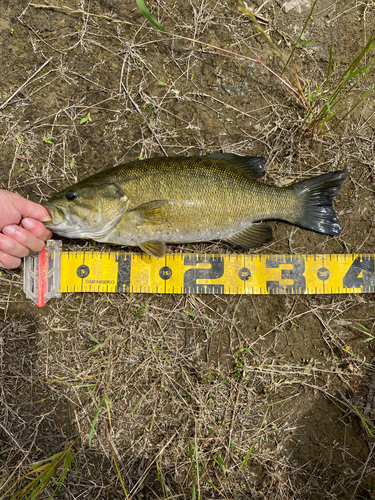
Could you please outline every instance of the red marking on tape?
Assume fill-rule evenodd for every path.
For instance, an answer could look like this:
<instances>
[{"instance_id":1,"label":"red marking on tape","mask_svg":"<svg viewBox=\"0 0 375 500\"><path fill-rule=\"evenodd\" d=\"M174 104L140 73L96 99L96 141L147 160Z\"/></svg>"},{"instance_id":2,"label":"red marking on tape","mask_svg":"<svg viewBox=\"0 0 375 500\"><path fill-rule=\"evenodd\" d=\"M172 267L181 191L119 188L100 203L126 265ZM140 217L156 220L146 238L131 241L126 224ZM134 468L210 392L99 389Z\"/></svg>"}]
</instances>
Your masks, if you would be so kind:
<instances>
[{"instance_id":1,"label":"red marking on tape","mask_svg":"<svg viewBox=\"0 0 375 500\"><path fill-rule=\"evenodd\" d=\"M39 254L38 259L38 302L37 304L39 308L45 305L45 283L47 272L46 248L44 247Z\"/></svg>"}]
</instances>

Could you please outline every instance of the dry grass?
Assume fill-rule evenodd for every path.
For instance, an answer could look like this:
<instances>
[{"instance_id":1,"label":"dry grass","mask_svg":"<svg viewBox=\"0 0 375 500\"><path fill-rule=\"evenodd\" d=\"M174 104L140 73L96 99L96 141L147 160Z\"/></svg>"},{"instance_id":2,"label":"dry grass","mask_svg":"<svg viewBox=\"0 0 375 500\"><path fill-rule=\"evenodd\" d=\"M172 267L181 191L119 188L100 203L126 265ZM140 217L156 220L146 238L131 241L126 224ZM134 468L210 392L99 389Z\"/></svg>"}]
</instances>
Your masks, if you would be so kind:
<instances>
[{"instance_id":1,"label":"dry grass","mask_svg":"<svg viewBox=\"0 0 375 500\"><path fill-rule=\"evenodd\" d=\"M76 465L68 473L55 498L130 498L135 499L244 498L374 498L374 341L364 342L373 332L375 309L371 295L312 297L251 297L69 294L38 311L22 294L22 270L0 275L0 493L10 499L27 481L16 483L34 464L61 451L80 436L72 448ZM39 201L60 188L102 168L139 157L224 151L268 156L267 181L280 185L338 168L347 168L350 177L336 204L344 230L341 236L333 239L275 222L275 240L260 252L269 253L374 252L374 114L371 101L345 120L341 137L315 138L304 135L302 109L282 86L260 66L162 34L150 28L132 2L68 1L64 6L91 12L99 17L11 6L5 9L6 30L1 32L4 47L12 48L10 64L1 81L1 103L19 91L1 113L2 185ZM212 1L173 3L160 0L147 4L168 30L265 61L277 72L271 51L245 17L240 17L235 5ZM361 49L374 14L368 4L341 5L333 1L317 11L314 28L305 33L316 41L296 53L296 66L302 82L321 79L327 60L325 22L329 22L338 66L348 63L354 47ZM283 12L274 1L258 9L259 21L286 57L306 18L306 12ZM188 246L191 252L234 252L228 245L216 243ZM95 243L65 240L65 248L95 248ZM57 473L39 498L49 498L59 482ZM132 25L105 20L102 16L129 21ZM347 38L354 39L350 48L341 45ZM34 76L35 71L50 59L44 68Z\"/></svg>"}]
</instances>

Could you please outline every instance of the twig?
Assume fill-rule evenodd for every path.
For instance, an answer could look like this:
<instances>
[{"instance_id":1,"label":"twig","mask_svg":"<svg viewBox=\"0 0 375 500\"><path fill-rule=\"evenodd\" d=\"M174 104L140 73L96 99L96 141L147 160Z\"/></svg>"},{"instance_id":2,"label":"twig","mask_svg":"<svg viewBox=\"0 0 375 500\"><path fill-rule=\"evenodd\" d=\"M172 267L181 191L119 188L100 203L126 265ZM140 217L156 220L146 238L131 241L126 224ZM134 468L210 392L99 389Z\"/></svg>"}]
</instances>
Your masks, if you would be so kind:
<instances>
[{"instance_id":1,"label":"twig","mask_svg":"<svg viewBox=\"0 0 375 500\"><path fill-rule=\"evenodd\" d=\"M134 24L124 20L116 19L111 18L110 16L94 14L80 9L73 9L69 7L65 6L46 5L29 3L29 5L37 9L56 10L61 12L65 12L69 14L81 14L87 16L95 17L100 18L116 23L122 23L130 25Z\"/></svg>"},{"instance_id":2,"label":"twig","mask_svg":"<svg viewBox=\"0 0 375 500\"><path fill-rule=\"evenodd\" d=\"M8 190L10 189L11 185L11 179L15 165L17 161L19 149L20 149L20 144L17 143L13 159L12 165L9 172L8 181Z\"/></svg>"},{"instance_id":3,"label":"twig","mask_svg":"<svg viewBox=\"0 0 375 500\"><path fill-rule=\"evenodd\" d=\"M299 92L295 89L287 82L262 62L234 52L227 50L221 48L199 40L186 37L172 33L164 32L168 36L182 39L203 45L220 51L226 53L254 62L262 66L271 73L292 92L293 92L300 102L304 105L304 101L300 97ZM108 21L118 23L123 23L133 25L132 23L118 19L113 19L109 16L101 15L97 15L81 10L82 9L75 10L65 6L60 7L51 5L30 4L33 8L55 10L64 12L64 10L71 14L79 13L85 15L106 19ZM265 32L264 36L269 37ZM275 48L276 52L278 54L277 50ZM158 142L161 148L159 141Z\"/></svg>"},{"instance_id":4,"label":"twig","mask_svg":"<svg viewBox=\"0 0 375 500\"><path fill-rule=\"evenodd\" d=\"M136 493L146 477L149 470L155 462L162 454L169 445L171 443L178 433L178 431L177 430L163 447L156 455L151 461L147 467L143 472L142 476L135 485L130 493L130 498L133 498Z\"/></svg>"},{"instance_id":5,"label":"twig","mask_svg":"<svg viewBox=\"0 0 375 500\"><path fill-rule=\"evenodd\" d=\"M186 37L182 36L172 33L165 32L166 35L177 38L189 41L193 43L201 44L202 45L237 57L248 60L257 64L263 67L272 74L292 92L304 106L304 102L301 98L298 91L292 87L289 83L282 78L270 68L263 63L262 61L255 59L249 57L232 51L221 48L199 40Z\"/></svg>"},{"instance_id":6,"label":"twig","mask_svg":"<svg viewBox=\"0 0 375 500\"><path fill-rule=\"evenodd\" d=\"M368 419L370 418L370 416L372 408L372 404L374 399L375 391L375 373L374 373L371 378L369 385L368 395L367 396L367 400L365 408L363 412L364 417ZM370 365L375 365L375 357L370 361Z\"/></svg>"},{"instance_id":7,"label":"twig","mask_svg":"<svg viewBox=\"0 0 375 500\"><path fill-rule=\"evenodd\" d=\"M240 384L238 384L237 391L237 395L235 405L233 411L230 428L226 456L225 460L227 460L231 445L231 440L234 424L235 417L239 399L241 388Z\"/></svg>"},{"instance_id":8,"label":"twig","mask_svg":"<svg viewBox=\"0 0 375 500\"><path fill-rule=\"evenodd\" d=\"M150 131L157 142L160 148L166 157L168 156L166 152L160 142L154 131L147 121L144 117L141 110L135 102L130 95L123 82L121 80L121 84L126 94L137 111Z\"/></svg>"},{"instance_id":9,"label":"twig","mask_svg":"<svg viewBox=\"0 0 375 500\"><path fill-rule=\"evenodd\" d=\"M23 463L29 455L31 451L34 447L35 443L38 433L38 426L37 426L34 437L29 449L21 460L17 465L17 466L5 481L5 482L1 484L0 488L0 492L5 490L5 487L10 481L16 472L20 470Z\"/></svg>"},{"instance_id":10,"label":"twig","mask_svg":"<svg viewBox=\"0 0 375 500\"><path fill-rule=\"evenodd\" d=\"M46 61L32 76L28 78L28 80L17 89L4 103L0 105L0 110L4 108L23 88L43 69L52 59L52 57Z\"/></svg>"},{"instance_id":11,"label":"twig","mask_svg":"<svg viewBox=\"0 0 375 500\"><path fill-rule=\"evenodd\" d=\"M357 498L356 495L358 489L361 483L363 478L369 462L373 454L375 447L375 443L374 443L371 450L369 454L366 462L364 465L362 473L360 478L357 483L356 487L353 494L351 498L351 500L355 500L353 499Z\"/></svg>"},{"instance_id":12,"label":"twig","mask_svg":"<svg viewBox=\"0 0 375 500\"><path fill-rule=\"evenodd\" d=\"M127 500L129 500L129 498L119 470L118 467L115 457L115 454L122 468L124 469L124 464L119 453L115 444L110 435L109 429L108 428L107 421L105 421L106 433L107 439L109 443L111 449L112 455L119 478L125 494Z\"/></svg>"},{"instance_id":13,"label":"twig","mask_svg":"<svg viewBox=\"0 0 375 500\"><path fill-rule=\"evenodd\" d=\"M7 428L2 425L0 421L0 428L14 441L20 451L21 450L24 454L28 453L26 451L20 444L16 439L10 432Z\"/></svg>"},{"instance_id":14,"label":"twig","mask_svg":"<svg viewBox=\"0 0 375 500\"><path fill-rule=\"evenodd\" d=\"M18 18L20 22L26 26L28 30L32 31L35 36L39 39L39 41L43 43L53 50L63 55L67 55L67 52L62 51L56 48L49 44L40 36L38 32L33 29L30 25L23 23L23 22L20 18L21 16L18 17Z\"/></svg>"},{"instance_id":15,"label":"twig","mask_svg":"<svg viewBox=\"0 0 375 500\"><path fill-rule=\"evenodd\" d=\"M238 9L241 13L246 15L251 21L254 25L260 34L264 37L267 42L271 47L275 55L285 64L276 46L267 32L260 27L256 20L256 14L241 0L234 0L238 5Z\"/></svg>"}]
</instances>

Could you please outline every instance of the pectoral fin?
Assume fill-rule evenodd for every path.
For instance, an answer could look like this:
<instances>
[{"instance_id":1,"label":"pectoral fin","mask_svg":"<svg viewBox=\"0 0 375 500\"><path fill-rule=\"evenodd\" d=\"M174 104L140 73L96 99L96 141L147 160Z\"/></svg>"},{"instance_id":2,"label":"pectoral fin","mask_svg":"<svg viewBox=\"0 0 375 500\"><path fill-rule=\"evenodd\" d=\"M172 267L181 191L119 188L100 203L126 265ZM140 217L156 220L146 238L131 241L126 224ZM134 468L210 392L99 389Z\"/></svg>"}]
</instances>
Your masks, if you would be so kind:
<instances>
[{"instance_id":1,"label":"pectoral fin","mask_svg":"<svg viewBox=\"0 0 375 500\"><path fill-rule=\"evenodd\" d=\"M165 256L166 252L166 245L164 242L158 241L150 241L139 244L140 249L149 255L151 255L157 258L161 258Z\"/></svg>"},{"instance_id":2,"label":"pectoral fin","mask_svg":"<svg viewBox=\"0 0 375 500\"><path fill-rule=\"evenodd\" d=\"M128 213L134 216L136 221L136 226L140 226L142 224L161 224L166 222L166 211L165 207L168 202L165 200L155 200L143 204L129 211Z\"/></svg>"},{"instance_id":3,"label":"pectoral fin","mask_svg":"<svg viewBox=\"0 0 375 500\"><path fill-rule=\"evenodd\" d=\"M248 248L261 246L273 239L272 231L271 227L265 224L260 223L258 224L253 224L244 230L228 238L225 238L225 241L244 247Z\"/></svg>"}]
</instances>

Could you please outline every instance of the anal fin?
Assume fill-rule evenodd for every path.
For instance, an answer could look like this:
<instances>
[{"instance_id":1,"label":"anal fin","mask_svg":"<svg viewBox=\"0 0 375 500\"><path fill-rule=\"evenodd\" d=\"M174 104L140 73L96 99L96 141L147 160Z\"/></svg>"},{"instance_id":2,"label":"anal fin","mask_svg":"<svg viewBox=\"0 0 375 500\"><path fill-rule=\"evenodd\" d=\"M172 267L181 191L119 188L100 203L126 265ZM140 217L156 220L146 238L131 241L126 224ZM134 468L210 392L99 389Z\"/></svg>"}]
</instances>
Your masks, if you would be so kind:
<instances>
[{"instance_id":1,"label":"anal fin","mask_svg":"<svg viewBox=\"0 0 375 500\"><path fill-rule=\"evenodd\" d=\"M166 252L166 246L165 242L159 241L150 241L139 244L140 249L149 255L153 256L157 258L161 258L165 256Z\"/></svg>"},{"instance_id":2,"label":"anal fin","mask_svg":"<svg viewBox=\"0 0 375 500\"><path fill-rule=\"evenodd\" d=\"M257 247L261 246L273 239L272 228L266 224L260 223L255 224L251 224L248 228L225 239L225 241L229 242L233 244L241 246L246 248Z\"/></svg>"}]
</instances>

